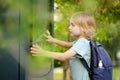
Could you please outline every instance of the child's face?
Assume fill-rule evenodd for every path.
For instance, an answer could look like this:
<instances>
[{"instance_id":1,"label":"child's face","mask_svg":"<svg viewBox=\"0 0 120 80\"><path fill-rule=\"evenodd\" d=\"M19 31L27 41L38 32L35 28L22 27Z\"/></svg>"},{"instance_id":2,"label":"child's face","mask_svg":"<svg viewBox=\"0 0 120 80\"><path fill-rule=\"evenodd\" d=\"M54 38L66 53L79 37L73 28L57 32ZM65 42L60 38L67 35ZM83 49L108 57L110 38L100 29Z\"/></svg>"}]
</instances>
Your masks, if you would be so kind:
<instances>
[{"instance_id":1,"label":"child's face","mask_svg":"<svg viewBox=\"0 0 120 80\"><path fill-rule=\"evenodd\" d=\"M71 36L75 35L73 36L80 37L82 32L81 33L80 27L71 22L70 23L69 28L70 34Z\"/></svg>"}]
</instances>

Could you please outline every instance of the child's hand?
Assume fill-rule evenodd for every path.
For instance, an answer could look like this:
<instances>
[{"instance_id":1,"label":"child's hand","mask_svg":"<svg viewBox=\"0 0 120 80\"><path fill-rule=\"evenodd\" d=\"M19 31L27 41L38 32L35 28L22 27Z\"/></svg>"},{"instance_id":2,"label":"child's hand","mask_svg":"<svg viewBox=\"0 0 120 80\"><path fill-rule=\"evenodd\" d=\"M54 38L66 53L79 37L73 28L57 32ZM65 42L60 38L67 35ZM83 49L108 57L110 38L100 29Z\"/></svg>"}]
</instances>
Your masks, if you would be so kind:
<instances>
[{"instance_id":1,"label":"child's hand","mask_svg":"<svg viewBox=\"0 0 120 80\"><path fill-rule=\"evenodd\" d=\"M30 49L31 54L32 52L32 56L37 56L37 54L42 52L44 50L37 44L36 43L32 44L32 47Z\"/></svg>"},{"instance_id":2,"label":"child's hand","mask_svg":"<svg viewBox=\"0 0 120 80\"><path fill-rule=\"evenodd\" d=\"M47 35L44 36L46 37L48 42L54 42L54 38L51 36L49 31L48 30L46 31Z\"/></svg>"}]
</instances>

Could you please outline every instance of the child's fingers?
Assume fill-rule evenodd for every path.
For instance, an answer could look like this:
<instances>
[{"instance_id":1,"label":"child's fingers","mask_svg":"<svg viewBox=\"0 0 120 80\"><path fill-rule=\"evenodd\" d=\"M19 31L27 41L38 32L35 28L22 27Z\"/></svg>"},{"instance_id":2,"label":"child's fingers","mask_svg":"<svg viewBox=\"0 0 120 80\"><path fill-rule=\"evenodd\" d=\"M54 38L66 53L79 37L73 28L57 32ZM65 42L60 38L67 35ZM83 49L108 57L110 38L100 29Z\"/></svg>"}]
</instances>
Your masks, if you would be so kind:
<instances>
[{"instance_id":1,"label":"child's fingers","mask_svg":"<svg viewBox=\"0 0 120 80\"><path fill-rule=\"evenodd\" d=\"M37 56L36 52L31 51L32 56Z\"/></svg>"},{"instance_id":2,"label":"child's fingers","mask_svg":"<svg viewBox=\"0 0 120 80\"><path fill-rule=\"evenodd\" d=\"M31 56L36 56L37 55L37 51L35 50L33 49L35 48L31 48L30 53L33 55Z\"/></svg>"},{"instance_id":3,"label":"child's fingers","mask_svg":"<svg viewBox=\"0 0 120 80\"><path fill-rule=\"evenodd\" d=\"M50 32L48 30L46 31L47 35L50 35Z\"/></svg>"},{"instance_id":4,"label":"child's fingers","mask_svg":"<svg viewBox=\"0 0 120 80\"><path fill-rule=\"evenodd\" d=\"M35 43L31 46L38 49L40 48L38 44L36 43Z\"/></svg>"},{"instance_id":5,"label":"child's fingers","mask_svg":"<svg viewBox=\"0 0 120 80\"><path fill-rule=\"evenodd\" d=\"M36 47L31 47L30 50L33 51L37 51L39 49L34 48Z\"/></svg>"},{"instance_id":6,"label":"child's fingers","mask_svg":"<svg viewBox=\"0 0 120 80\"><path fill-rule=\"evenodd\" d=\"M33 51L29 51L33 54L37 54L39 52Z\"/></svg>"},{"instance_id":7,"label":"child's fingers","mask_svg":"<svg viewBox=\"0 0 120 80\"><path fill-rule=\"evenodd\" d=\"M44 37L47 38L48 38L48 36L44 34Z\"/></svg>"}]
</instances>

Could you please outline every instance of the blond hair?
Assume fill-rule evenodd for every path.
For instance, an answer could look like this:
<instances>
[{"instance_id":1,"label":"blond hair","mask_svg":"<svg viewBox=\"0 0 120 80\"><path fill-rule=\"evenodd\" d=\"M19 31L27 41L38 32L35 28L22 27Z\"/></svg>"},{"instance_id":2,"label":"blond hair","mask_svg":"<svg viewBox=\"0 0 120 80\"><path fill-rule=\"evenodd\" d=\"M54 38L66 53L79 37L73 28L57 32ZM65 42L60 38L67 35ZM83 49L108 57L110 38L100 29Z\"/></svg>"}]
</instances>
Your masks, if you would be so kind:
<instances>
[{"instance_id":1,"label":"blond hair","mask_svg":"<svg viewBox=\"0 0 120 80\"><path fill-rule=\"evenodd\" d=\"M89 14L85 12L80 12L76 13L71 17L70 22L71 22L80 27L81 30L83 35L86 37L92 38L94 36L95 30L96 25L93 17Z\"/></svg>"}]
</instances>

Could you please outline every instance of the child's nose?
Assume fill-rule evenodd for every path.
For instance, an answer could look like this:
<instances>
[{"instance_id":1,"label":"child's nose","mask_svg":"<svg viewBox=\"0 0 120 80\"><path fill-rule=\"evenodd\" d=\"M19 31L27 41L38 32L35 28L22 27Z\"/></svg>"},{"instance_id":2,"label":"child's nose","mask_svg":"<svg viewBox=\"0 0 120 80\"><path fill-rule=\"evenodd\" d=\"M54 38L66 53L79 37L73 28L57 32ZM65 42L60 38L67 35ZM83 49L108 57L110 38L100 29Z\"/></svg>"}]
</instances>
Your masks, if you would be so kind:
<instances>
[{"instance_id":1,"label":"child's nose","mask_svg":"<svg viewBox=\"0 0 120 80\"><path fill-rule=\"evenodd\" d=\"M71 29L71 26L69 25L68 29Z\"/></svg>"}]
</instances>

